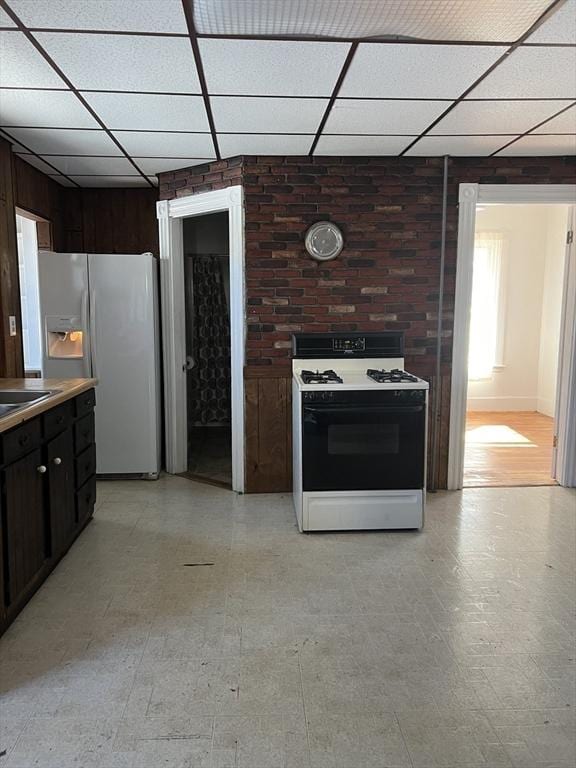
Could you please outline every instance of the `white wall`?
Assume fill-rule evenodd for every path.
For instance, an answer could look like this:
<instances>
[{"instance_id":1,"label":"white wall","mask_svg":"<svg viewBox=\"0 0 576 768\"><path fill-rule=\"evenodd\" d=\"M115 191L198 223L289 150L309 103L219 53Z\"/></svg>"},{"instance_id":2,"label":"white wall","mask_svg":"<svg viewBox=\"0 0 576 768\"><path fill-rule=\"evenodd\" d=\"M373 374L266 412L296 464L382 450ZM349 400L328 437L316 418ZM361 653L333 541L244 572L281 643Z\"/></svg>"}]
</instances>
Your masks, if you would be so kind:
<instances>
[{"instance_id":1,"label":"white wall","mask_svg":"<svg viewBox=\"0 0 576 768\"><path fill-rule=\"evenodd\" d=\"M476 231L501 231L505 236L503 277L504 283L505 317L503 353L503 367L495 369L490 379L468 382L468 410L506 410L537 411L539 398L544 401L555 387L555 365L553 382L544 373L545 367L541 360L549 361L557 353L558 335L541 345L541 334L543 327L550 328L558 321L554 313L555 293L562 288L557 286L558 269L555 263L565 255L563 247L559 256L554 252L557 242L565 236L566 220L560 225L561 214L554 208L562 208L566 217L566 206L500 205L488 206L477 212ZM546 299L546 320L543 319L543 307ZM556 227L561 227L562 235L556 233Z\"/></svg>"},{"instance_id":2,"label":"white wall","mask_svg":"<svg viewBox=\"0 0 576 768\"><path fill-rule=\"evenodd\" d=\"M554 206L548 210L548 220L541 318L541 327L536 410L554 418L555 410L557 375L565 257L565 246L569 206Z\"/></svg>"}]
</instances>

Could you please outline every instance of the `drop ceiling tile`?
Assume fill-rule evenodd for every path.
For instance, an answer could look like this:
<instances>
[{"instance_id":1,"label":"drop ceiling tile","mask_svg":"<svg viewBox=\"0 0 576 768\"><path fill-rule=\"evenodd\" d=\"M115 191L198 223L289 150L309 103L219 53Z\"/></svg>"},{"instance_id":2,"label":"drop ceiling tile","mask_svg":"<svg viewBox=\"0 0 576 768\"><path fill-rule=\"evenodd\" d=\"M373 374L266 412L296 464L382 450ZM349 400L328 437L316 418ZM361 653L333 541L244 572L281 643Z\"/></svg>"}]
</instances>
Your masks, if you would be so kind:
<instances>
[{"instance_id":1,"label":"drop ceiling tile","mask_svg":"<svg viewBox=\"0 0 576 768\"><path fill-rule=\"evenodd\" d=\"M505 52L506 46L466 46L403 44L361 44L352 61L339 95L353 97L422 98L430 99L457 98Z\"/></svg>"},{"instance_id":2,"label":"drop ceiling tile","mask_svg":"<svg viewBox=\"0 0 576 768\"><path fill-rule=\"evenodd\" d=\"M194 166L202 165L211 162L212 158L152 158L134 158L139 168L146 174L154 175L159 173L181 169Z\"/></svg>"},{"instance_id":3,"label":"drop ceiling tile","mask_svg":"<svg viewBox=\"0 0 576 768\"><path fill-rule=\"evenodd\" d=\"M16 26L8 14L0 7L0 27L7 27L12 28Z\"/></svg>"},{"instance_id":4,"label":"drop ceiling tile","mask_svg":"<svg viewBox=\"0 0 576 768\"><path fill-rule=\"evenodd\" d=\"M69 91L52 91L27 89L28 90L0 90L0 124L5 126L16 125L34 127L67 127L72 128L99 127L96 121L73 93Z\"/></svg>"},{"instance_id":5,"label":"drop ceiling tile","mask_svg":"<svg viewBox=\"0 0 576 768\"><path fill-rule=\"evenodd\" d=\"M85 92L83 95L109 129L177 131L210 131L202 96L172 96L152 94L141 94L89 93Z\"/></svg>"},{"instance_id":6,"label":"drop ceiling tile","mask_svg":"<svg viewBox=\"0 0 576 768\"><path fill-rule=\"evenodd\" d=\"M46 174L52 174L56 173L55 168L45 162L41 159L31 154L18 154L16 155L29 164Z\"/></svg>"},{"instance_id":7,"label":"drop ceiling tile","mask_svg":"<svg viewBox=\"0 0 576 768\"><path fill-rule=\"evenodd\" d=\"M428 135L419 140L406 154L414 156L442 156L447 154L454 156L488 156L513 138L509 136L434 136Z\"/></svg>"},{"instance_id":8,"label":"drop ceiling tile","mask_svg":"<svg viewBox=\"0 0 576 768\"><path fill-rule=\"evenodd\" d=\"M54 33L35 33L35 37L77 89L201 93L200 86L189 39L164 37Z\"/></svg>"},{"instance_id":9,"label":"drop ceiling tile","mask_svg":"<svg viewBox=\"0 0 576 768\"><path fill-rule=\"evenodd\" d=\"M10 6L27 27L41 27L59 29L85 29L124 31L178 33L187 34L187 28L181 0L107 0L103 3L92 0L51 0L47 3L36 0L10 0Z\"/></svg>"},{"instance_id":10,"label":"drop ceiling tile","mask_svg":"<svg viewBox=\"0 0 576 768\"><path fill-rule=\"evenodd\" d=\"M576 98L576 48L564 47L531 47L527 46L518 48L477 86L467 98Z\"/></svg>"},{"instance_id":11,"label":"drop ceiling tile","mask_svg":"<svg viewBox=\"0 0 576 768\"><path fill-rule=\"evenodd\" d=\"M439 101L399 101L353 100L337 99L331 111L324 129L324 134L396 134L417 135L422 131L449 106L449 102Z\"/></svg>"},{"instance_id":12,"label":"drop ceiling tile","mask_svg":"<svg viewBox=\"0 0 576 768\"><path fill-rule=\"evenodd\" d=\"M559 155L576 155L576 135L543 135L531 134L520 139L516 142L497 154L504 156L536 156Z\"/></svg>"},{"instance_id":13,"label":"drop ceiling tile","mask_svg":"<svg viewBox=\"0 0 576 768\"><path fill-rule=\"evenodd\" d=\"M116 145L104 131L56 129L52 130L43 128L12 128L9 133L14 139L38 154L93 155L100 155L113 156L122 154Z\"/></svg>"},{"instance_id":14,"label":"drop ceiling tile","mask_svg":"<svg viewBox=\"0 0 576 768\"><path fill-rule=\"evenodd\" d=\"M330 96L333 90L350 47L347 43L275 41L259 41L200 39L199 44L209 94L291 95L296 96Z\"/></svg>"},{"instance_id":15,"label":"drop ceiling tile","mask_svg":"<svg viewBox=\"0 0 576 768\"><path fill-rule=\"evenodd\" d=\"M194 18L199 32L227 34L322 36L368 38L390 36L448 40L489 40L512 41L519 38L549 6L550 0L445 0L315 0L308 2L301 0L194 0Z\"/></svg>"},{"instance_id":16,"label":"drop ceiling tile","mask_svg":"<svg viewBox=\"0 0 576 768\"><path fill-rule=\"evenodd\" d=\"M122 175L132 175L138 172L126 157L64 156L48 156L44 158L63 173L67 175L75 174Z\"/></svg>"},{"instance_id":17,"label":"drop ceiling tile","mask_svg":"<svg viewBox=\"0 0 576 768\"><path fill-rule=\"evenodd\" d=\"M52 175L51 173L50 177L61 185L67 187L76 188L76 184L69 180L65 177L60 175Z\"/></svg>"},{"instance_id":18,"label":"drop ceiling tile","mask_svg":"<svg viewBox=\"0 0 576 768\"><path fill-rule=\"evenodd\" d=\"M158 180L159 179L155 176L147 176L148 180L153 184L153 186L157 187L159 183Z\"/></svg>"},{"instance_id":19,"label":"drop ceiling tile","mask_svg":"<svg viewBox=\"0 0 576 768\"><path fill-rule=\"evenodd\" d=\"M129 154L135 157L169 158L198 157L215 158L214 146L211 135L207 133L193 134L189 133L152 132L130 131L115 131L114 134Z\"/></svg>"},{"instance_id":20,"label":"drop ceiling tile","mask_svg":"<svg viewBox=\"0 0 576 768\"><path fill-rule=\"evenodd\" d=\"M303 155L308 154L315 135L275 135L253 134L218 134L218 141L222 157L229 157L241 154L254 155Z\"/></svg>"},{"instance_id":21,"label":"drop ceiling tile","mask_svg":"<svg viewBox=\"0 0 576 768\"><path fill-rule=\"evenodd\" d=\"M9 87L42 88L61 88L66 89L66 85L49 64L21 32L3 31L0 35L0 86Z\"/></svg>"},{"instance_id":22,"label":"drop ceiling tile","mask_svg":"<svg viewBox=\"0 0 576 768\"><path fill-rule=\"evenodd\" d=\"M532 132L536 134L559 133L576 133L576 106L574 106L555 117L550 120Z\"/></svg>"},{"instance_id":23,"label":"drop ceiling tile","mask_svg":"<svg viewBox=\"0 0 576 768\"><path fill-rule=\"evenodd\" d=\"M526 41L526 43L553 43L576 44L576 0L567 0L567 2L555 11L548 20L543 23Z\"/></svg>"},{"instance_id":24,"label":"drop ceiling tile","mask_svg":"<svg viewBox=\"0 0 576 768\"><path fill-rule=\"evenodd\" d=\"M314 155L342 155L355 156L376 155L398 155L412 141L414 137L402 136L346 136L322 135L319 140Z\"/></svg>"},{"instance_id":25,"label":"drop ceiling tile","mask_svg":"<svg viewBox=\"0 0 576 768\"><path fill-rule=\"evenodd\" d=\"M435 135L464 134L519 134L530 130L536 125L570 104L570 101L520 101L464 101L456 105L430 132Z\"/></svg>"},{"instance_id":26,"label":"drop ceiling tile","mask_svg":"<svg viewBox=\"0 0 576 768\"><path fill-rule=\"evenodd\" d=\"M89 187L107 188L118 187L122 188L129 187L148 187L149 185L146 179L139 175L116 176L110 175L74 175L69 177L82 187L91 188Z\"/></svg>"},{"instance_id":27,"label":"drop ceiling tile","mask_svg":"<svg viewBox=\"0 0 576 768\"><path fill-rule=\"evenodd\" d=\"M210 99L217 132L280 133L315 133L325 111L328 99L236 98L215 96Z\"/></svg>"}]
</instances>

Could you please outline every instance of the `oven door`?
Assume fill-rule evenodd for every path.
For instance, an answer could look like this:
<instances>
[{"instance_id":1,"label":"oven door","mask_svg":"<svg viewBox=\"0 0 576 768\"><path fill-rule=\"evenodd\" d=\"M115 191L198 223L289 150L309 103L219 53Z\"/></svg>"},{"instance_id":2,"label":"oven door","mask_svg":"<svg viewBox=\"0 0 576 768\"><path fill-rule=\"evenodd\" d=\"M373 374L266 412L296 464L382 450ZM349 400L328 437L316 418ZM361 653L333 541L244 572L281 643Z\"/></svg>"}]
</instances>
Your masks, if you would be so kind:
<instances>
[{"instance_id":1,"label":"oven door","mask_svg":"<svg viewBox=\"0 0 576 768\"><path fill-rule=\"evenodd\" d=\"M303 491L309 491L422 489L424 484L425 426L426 409L424 402L415 405L371 404L360 405L324 404L303 405Z\"/></svg>"}]
</instances>

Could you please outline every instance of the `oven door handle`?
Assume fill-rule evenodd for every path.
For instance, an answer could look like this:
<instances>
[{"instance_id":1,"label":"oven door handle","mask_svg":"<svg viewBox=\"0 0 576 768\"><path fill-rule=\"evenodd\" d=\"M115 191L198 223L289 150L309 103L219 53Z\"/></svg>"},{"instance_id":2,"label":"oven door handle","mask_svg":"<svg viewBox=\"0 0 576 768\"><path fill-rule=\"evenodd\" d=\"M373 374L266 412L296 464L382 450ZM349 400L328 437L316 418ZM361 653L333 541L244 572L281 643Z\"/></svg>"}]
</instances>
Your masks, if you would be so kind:
<instances>
[{"instance_id":1,"label":"oven door handle","mask_svg":"<svg viewBox=\"0 0 576 768\"><path fill-rule=\"evenodd\" d=\"M356 406L355 407L345 406L340 407L336 405L324 406L311 406L305 405L302 411L310 413L327 414L331 413L338 414L367 414L388 413L392 412L401 414L406 413L414 413L423 411L425 407L422 403L421 405L407 406Z\"/></svg>"}]
</instances>

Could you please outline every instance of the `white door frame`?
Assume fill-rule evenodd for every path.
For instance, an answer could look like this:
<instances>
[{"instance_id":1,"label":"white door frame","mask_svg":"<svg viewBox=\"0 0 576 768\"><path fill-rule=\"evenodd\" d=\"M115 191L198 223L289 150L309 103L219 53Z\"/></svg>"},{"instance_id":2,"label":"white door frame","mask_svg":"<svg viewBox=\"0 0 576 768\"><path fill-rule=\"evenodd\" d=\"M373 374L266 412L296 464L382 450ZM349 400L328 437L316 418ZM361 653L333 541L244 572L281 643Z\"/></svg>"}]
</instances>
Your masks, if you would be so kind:
<instances>
[{"instance_id":1,"label":"white door frame","mask_svg":"<svg viewBox=\"0 0 576 768\"><path fill-rule=\"evenodd\" d=\"M468 378L467 371L476 211L477 204L556 204L574 205L576 198L576 185L567 184L555 185L514 184L496 185L465 183L459 185L459 213L452 363L448 468L448 490L462 489L463 483L466 409ZM576 280L573 248L567 248L563 316L563 336L560 348L556 423L558 427L558 446L556 456L557 479L563 485L572 486L576 484L576 333L576 290L568 291L568 281L575 286Z\"/></svg>"},{"instance_id":2,"label":"white door frame","mask_svg":"<svg viewBox=\"0 0 576 768\"><path fill-rule=\"evenodd\" d=\"M212 191L157 203L157 217L159 221L162 328L164 372L166 468L169 473L176 474L187 471L186 333L183 236L183 218L227 211L229 224L231 379L232 489L238 492L244 492L244 379L243 375L245 348L244 221L243 188L237 185L225 189Z\"/></svg>"}]
</instances>

